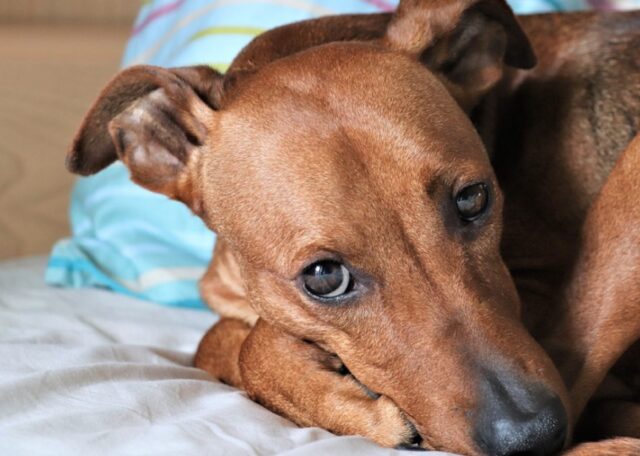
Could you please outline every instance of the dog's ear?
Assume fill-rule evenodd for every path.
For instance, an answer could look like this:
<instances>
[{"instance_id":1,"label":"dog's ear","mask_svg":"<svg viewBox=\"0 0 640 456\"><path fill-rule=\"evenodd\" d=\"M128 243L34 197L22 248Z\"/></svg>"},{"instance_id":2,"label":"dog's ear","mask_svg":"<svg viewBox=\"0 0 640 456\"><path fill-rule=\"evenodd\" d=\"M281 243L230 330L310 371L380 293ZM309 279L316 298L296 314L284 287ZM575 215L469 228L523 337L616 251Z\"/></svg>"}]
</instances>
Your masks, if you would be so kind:
<instances>
[{"instance_id":1,"label":"dog's ear","mask_svg":"<svg viewBox=\"0 0 640 456\"><path fill-rule=\"evenodd\" d=\"M447 87L463 108L470 110L486 92L492 88L502 77L505 64L516 68L529 69L536 65L536 58L528 39L505 0L402 0L387 29L383 42L389 48L418 56L424 64L441 77Z\"/></svg>"},{"instance_id":2,"label":"dog's ear","mask_svg":"<svg viewBox=\"0 0 640 456\"><path fill-rule=\"evenodd\" d=\"M192 184L192 173L201 150L207 140L207 121L211 120L219 106L222 89L222 75L207 66L170 69L147 66L136 66L121 72L108 84L84 119L67 156L67 168L72 172L86 176L97 172L119 159L129 168L132 180L142 186L186 203L197 213L200 203Z\"/></svg>"}]
</instances>

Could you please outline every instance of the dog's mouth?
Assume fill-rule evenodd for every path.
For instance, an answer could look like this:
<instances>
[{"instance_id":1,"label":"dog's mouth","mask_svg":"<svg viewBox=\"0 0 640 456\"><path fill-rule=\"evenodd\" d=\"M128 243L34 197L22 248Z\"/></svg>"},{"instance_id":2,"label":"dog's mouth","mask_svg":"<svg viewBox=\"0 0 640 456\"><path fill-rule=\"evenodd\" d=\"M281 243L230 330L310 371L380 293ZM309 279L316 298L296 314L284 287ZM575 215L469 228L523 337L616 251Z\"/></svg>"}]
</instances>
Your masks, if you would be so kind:
<instances>
[{"instance_id":1,"label":"dog's mouth","mask_svg":"<svg viewBox=\"0 0 640 456\"><path fill-rule=\"evenodd\" d=\"M433 449L425 447L426 443L421 435L420 435L412 418L404 412L403 412L407 425L411 432L411 436L406 440L408 441L397 446L396 445L396 449L410 451L427 451L427 449Z\"/></svg>"},{"instance_id":2,"label":"dog's mouth","mask_svg":"<svg viewBox=\"0 0 640 456\"><path fill-rule=\"evenodd\" d=\"M415 422L412 417L403 410L400 409L404 418L409 431L406 440L395 447L397 450L416 451L425 451L433 448L427 448L425 445L426 443L423 438L419 433ZM333 355L336 372L343 376L348 377L358 385L365 393L369 397L374 400L379 399L383 395L372 390L359 380L340 359L337 355Z\"/></svg>"}]
</instances>

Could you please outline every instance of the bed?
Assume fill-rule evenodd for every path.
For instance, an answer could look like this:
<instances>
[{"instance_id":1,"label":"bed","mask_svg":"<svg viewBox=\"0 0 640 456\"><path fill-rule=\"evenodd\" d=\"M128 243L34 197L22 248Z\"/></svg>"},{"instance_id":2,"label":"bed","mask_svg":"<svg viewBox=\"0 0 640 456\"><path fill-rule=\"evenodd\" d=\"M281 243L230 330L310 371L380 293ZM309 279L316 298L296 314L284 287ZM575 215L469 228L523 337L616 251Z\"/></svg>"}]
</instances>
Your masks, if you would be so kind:
<instances>
[{"instance_id":1,"label":"bed","mask_svg":"<svg viewBox=\"0 0 640 456\"><path fill-rule=\"evenodd\" d=\"M338 437L318 428L302 429L250 401L244 393L217 381L204 372L192 367L192 356L203 333L217 318L203 310L169 308L102 290L67 290L47 287L42 280L47 258L31 258L0 262L0 360L0 455L71 455L75 454L136 455L324 455L328 454L375 455L402 454L394 450L380 448L368 440L357 437Z\"/></svg>"}]
</instances>

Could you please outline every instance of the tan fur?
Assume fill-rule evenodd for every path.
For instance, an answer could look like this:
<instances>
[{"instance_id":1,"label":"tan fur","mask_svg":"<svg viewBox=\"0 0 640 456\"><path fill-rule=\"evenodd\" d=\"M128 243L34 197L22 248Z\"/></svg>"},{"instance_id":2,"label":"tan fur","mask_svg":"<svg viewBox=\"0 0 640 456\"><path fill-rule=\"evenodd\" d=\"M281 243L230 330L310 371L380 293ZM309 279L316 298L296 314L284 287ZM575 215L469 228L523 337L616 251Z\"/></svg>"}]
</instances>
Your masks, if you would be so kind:
<instances>
[{"instance_id":1,"label":"tan fur","mask_svg":"<svg viewBox=\"0 0 640 456\"><path fill-rule=\"evenodd\" d=\"M240 266L235 258L231 249L223 239L218 238L213 253L213 259L200 284L200 291L213 311L226 318L236 319L242 321L251 326L257 322L258 315L249 304L246 297L246 292L242 278Z\"/></svg>"},{"instance_id":2,"label":"tan fur","mask_svg":"<svg viewBox=\"0 0 640 456\"><path fill-rule=\"evenodd\" d=\"M326 429L339 434L352 435L365 435L385 446L395 446L412 440L414 429L393 401L385 396L373 400L367 393L352 377L340 375L332 370L333 357L312 343L303 341L259 320L242 347L240 365L246 391L269 408L286 416L298 416L298 424L305 426L312 426L321 421ZM271 356L287 359L287 363L275 363L263 354L267 350ZM287 389L271 388L274 384L288 385ZM306 410L304 417L299 415L300 410Z\"/></svg>"},{"instance_id":3,"label":"tan fur","mask_svg":"<svg viewBox=\"0 0 640 456\"><path fill-rule=\"evenodd\" d=\"M235 387L242 388L244 382L239 366L240 353L243 343L250 333L252 326L238 319L225 317L220 319L204 336L198 348L195 359L194 364L224 382ZM218 355L224 352L224 356Z\"/></svg>"}]
</instances>

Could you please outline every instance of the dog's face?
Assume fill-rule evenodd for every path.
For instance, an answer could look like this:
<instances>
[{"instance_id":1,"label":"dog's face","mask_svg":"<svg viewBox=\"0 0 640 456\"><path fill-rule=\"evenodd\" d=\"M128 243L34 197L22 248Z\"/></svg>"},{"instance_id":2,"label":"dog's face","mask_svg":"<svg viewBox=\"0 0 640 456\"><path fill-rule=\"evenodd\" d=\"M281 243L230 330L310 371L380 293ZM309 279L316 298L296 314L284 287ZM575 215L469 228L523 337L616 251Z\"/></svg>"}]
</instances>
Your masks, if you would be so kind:
<instances>
[{"instance_id":1,"label":"dog's face","mask_svg":"<svg viewBox=\"0 0 640 456\"><path fill-rule=\"evenodd\" d=\"M515 454L537 439L545 453L552 451L564 440L566 418L560 398L565 394L554 366L520 323L518 296L500 254L502 196L483 145L465 112L499 79L510 38L500 20L489 20L481 7L465 17L469 2L443 2L438 22L455 21L451 28L429 22L435 36L424 33L425 21L435 21L418 2L405 2L389 26L389 18L376 19L384 28L368 42L338 42L305 48L227 81L205 69L164 70L145 68L130 70L109 86L86 120L70 155L70 166L78 172L92 173L119 156L130 168L134 181L185 202L232 246L243 271L250 303L263 319L339 355L352 374L369 389L392 398L414 424L428 447L467 453ZM477 33L469 36L454 27L462 20ZM419 33L411 33L407 17L420 25ZM495 7L507 8L500 2L479 2Z\"/></svg>"},{"instance_id":2,"label":"dog's face","mask_svg":"<svg viewBox=\"0 0 640 456\"><path fill-rule=\"evenodd\" d=\"M278 62L251 78L227 106L218 126L216 147L232 152L233 159L210 153L203 159L204 211L234 234L232 241L242 262L250 300L259 315L302 338L309 339L338 354L354 376L372 390L389 396L406 412L431 447L470 452L477 434L485 434L486 416L503 412L492 407L506 407L510 415L554 403L552 390L559 388L554 367L519 322L519 304L514 285L499 253L503 199L484 148L468 118L433 72L408 57L363 44L330 44Z\"/></svg>"}]
</instances>

